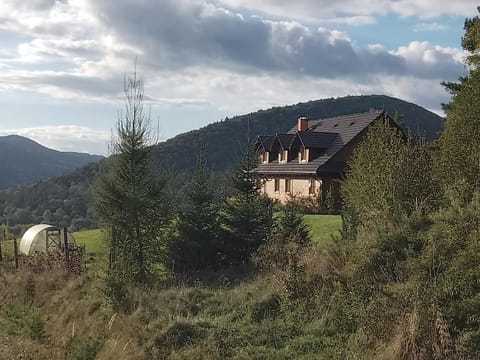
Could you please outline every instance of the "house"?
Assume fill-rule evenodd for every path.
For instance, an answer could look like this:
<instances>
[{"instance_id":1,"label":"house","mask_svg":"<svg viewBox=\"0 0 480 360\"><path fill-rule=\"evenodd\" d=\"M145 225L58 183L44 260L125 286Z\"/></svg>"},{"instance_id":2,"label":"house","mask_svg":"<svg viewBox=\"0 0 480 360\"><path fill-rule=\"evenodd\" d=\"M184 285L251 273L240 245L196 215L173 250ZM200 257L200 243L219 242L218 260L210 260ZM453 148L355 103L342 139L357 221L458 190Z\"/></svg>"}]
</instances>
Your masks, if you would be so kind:
<instances>
[{"instance_id":1,"label":"house","mask_svg":"<svg viewBox=\"0 0 480 360\"><path fill-rule=\"evenodd\" d=\"M397 126L391 117L383 111L373 110L368 112L314 120L310 120L306 117L298 117L298 124L287 133L267 136L258 136L256 143L260 158L260 163L254 171L262 178L260 192L275 200L284 203L292 198L317 199L323 203L330 193L333 202L338 204L340 197L339 181L345 176L347 162L351 156L355 147L365 135L369 126L378 121L386 121L393 126Z\"/></svg>"}]
</instances>

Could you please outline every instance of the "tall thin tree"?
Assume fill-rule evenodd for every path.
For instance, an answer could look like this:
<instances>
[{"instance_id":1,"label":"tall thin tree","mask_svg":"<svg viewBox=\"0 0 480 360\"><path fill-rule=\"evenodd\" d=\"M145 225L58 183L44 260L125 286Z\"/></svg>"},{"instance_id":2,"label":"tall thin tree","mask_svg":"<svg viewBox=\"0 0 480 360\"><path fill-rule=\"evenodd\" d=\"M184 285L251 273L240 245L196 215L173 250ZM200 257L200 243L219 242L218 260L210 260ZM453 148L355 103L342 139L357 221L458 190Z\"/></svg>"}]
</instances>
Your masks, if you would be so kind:
<instances>
[{"instance_id":1,"label":"tall thin tree","mask_svg":"<svg viewBox=\"0 0 480 360\"><path fill-rule=\"evenodd\" d=\"M170 206L165 193L165 182L155 171L152 166L150 156L152 141L150 123L150 117L144 112L144 83L135 70L132 76L124 77L125 111L119 113L115 134L112 138L112 155L106 163L106 167L97 180L95 195L96 212L102 225L107 228L112 236L110 243L110 254L111 266L110 275L121 281L146 282L157 264L165 261L165 248L162 238L162 231L169 221Z\"/></svg>"}]
</instances>

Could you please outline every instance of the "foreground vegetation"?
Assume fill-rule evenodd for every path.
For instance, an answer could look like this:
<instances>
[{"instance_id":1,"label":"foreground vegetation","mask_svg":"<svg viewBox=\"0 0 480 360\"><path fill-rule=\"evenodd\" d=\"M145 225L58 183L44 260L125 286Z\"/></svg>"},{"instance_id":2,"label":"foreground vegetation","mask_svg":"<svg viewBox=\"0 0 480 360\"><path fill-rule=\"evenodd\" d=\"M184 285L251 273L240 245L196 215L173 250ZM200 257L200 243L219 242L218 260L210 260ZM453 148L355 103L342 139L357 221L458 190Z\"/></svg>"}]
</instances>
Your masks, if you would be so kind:
<instances>
[{"instance_id":1,"label":"foreground vegetation","mask_svg":"<svg viewBox=\"0 0 480 360\"><path fill-rule=\"evenodd\" d=\"M195 279L195 285L175 284L166 288L159 284L157 288L136 292L135 299L127 313L115 313L99 290L98 283L88 278L69 279L65 274L48 274L34 275L20 274L3 277L1 294L6 300L0 309L0 343L10 341L3 356L13 359L22 353L25 359L95 359L114 359L174 358L193 359L255 359L270 358L287 359L292 358L329 359L340 344L325 332L324 314L318 313L313 318L310 310L306 308L299 310L295 303L284 298L284 291L277 278L265 275L252 275L241 280L226 272L215 282L209 284L207 280ZM35 288L35 298L26 299L21 285ZM23 303L14 306L20 298Z\"/></svg>"},{"instance_id":2,"label":"foreground vegetation","mask_svg":"<svg viewBox=\"0 0 480 360\"><path fill-rule=\"evenodd\" d=\"M28 273L2 274L0 278L0 344L6 344L5 357L14 359L19 353L26 359L109 359L117 358L134 359L158 358L173 359L414 359L476 359L480 354L477 315L478 305L478 227L480 220L480 199L468 206L442 210L425 219L414 217L395 229L372 232L372 227L360 227L356 239L336 238L321 248L300 247L290 242L284 244L283 258L256 258L256 265L241 266L216 272L203 272L173 279L160 280L147 287L129 286L122 302L114 305L103 290L105 280L94 271L76 278L60 272L35 274Z\"/></svg>"}]
</instances>

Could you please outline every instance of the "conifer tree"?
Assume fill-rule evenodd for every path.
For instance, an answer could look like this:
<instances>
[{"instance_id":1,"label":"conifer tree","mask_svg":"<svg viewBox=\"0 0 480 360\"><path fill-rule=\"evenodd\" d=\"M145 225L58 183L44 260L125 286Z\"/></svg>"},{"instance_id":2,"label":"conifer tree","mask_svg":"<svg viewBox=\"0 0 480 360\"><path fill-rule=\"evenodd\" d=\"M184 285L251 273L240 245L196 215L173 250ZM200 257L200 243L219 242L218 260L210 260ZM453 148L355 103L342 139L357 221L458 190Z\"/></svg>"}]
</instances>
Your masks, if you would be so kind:
<instances>
[{"instance_id":1,"label":"conifer tree","mask_svg":"<svg viewBox=\"0 0 480 360\"><path fill-rule=\"evenodd\" d=\"M222 250L219 235L219 226L217 198L207 168L206 170L205 146L200 143L197 160L196 167L190 182L186 185L186 208L180 213L177 224L178 234L171 244L172 267L174 271L184 271L199 270L218 267L222 260Z\"/></svg>"},{"instance_id":2,"label":"conifer tree","mask_svg":"<svg viewBox=\"0 0 480 360\"><path fill-rule=\"evenodd\" d=\"M226 246L229 258L231 262L245 262L250 260L251 256L265 240L271 229L271 202L267 197L259 195L259 179L254 170L257 166L259 161L257 152L254 144L250 144L244 156L234 173L232 179L235 191L235 194L227 199L223 211L223 223L227 230L227 242Z\"/></svg>"},{"instance_id":3,"label":"conifer tree","mask_svg":"<svg viewBox=\"0 0 480 360\"><path fill-rule=\"evenodd\" d=\"M169 203L165 193L165 182L153 169L150 158L151 144L149 117L145 115L143 106L144 96L143 80L135 72L132 77L125 78L124 86L125 100L125 113L120 113L116 126L116 133L112 140L112 154L97 181L95 192L95 206L97 215L101 223L111 235L109 244L110 250L110 280L116 283L137 282L146 282L154 271L156 264L165 262L165 245L162 239L162 234L169 221Z\"/></svg>"},{"instance_id":4,"label":"conifer tree","mask_svg":"<svg viewBox=\"0 0 480 360\"><path fill-rule=\"evenodd\" d=\"M295 208L294 204L287 204L282 210L280 216L276 220L276 224L275 233L282 242L292 241L297 243L301 245L305 245L309 244L311 240L310 233L310 227L304 222L302 214L298 212Z\"/></svg>"}]
</instances>

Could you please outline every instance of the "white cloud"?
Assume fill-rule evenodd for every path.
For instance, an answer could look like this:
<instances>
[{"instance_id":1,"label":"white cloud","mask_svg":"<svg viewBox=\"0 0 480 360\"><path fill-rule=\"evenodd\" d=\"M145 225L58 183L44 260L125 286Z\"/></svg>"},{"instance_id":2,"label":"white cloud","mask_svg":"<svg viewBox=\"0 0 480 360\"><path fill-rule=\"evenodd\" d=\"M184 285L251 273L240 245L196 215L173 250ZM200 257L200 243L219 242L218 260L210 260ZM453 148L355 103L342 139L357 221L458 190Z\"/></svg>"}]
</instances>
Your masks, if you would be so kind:
<instances>
[{"instance_id":1,"label":"white cloud","mask_svg":"<svg viewBox=\"0 0 480 360\"><path fill-rule=\"evenodd\" d=\"M338 21L343 21L337 19L348 19L357 16L369 18L378 15L384 15L388 13L393 13L403 16L417 16L423 18L431 18L447 14L451 15L474 16L476 8L479 3L475 0L437 0L433 4L431 0L343 0L339 1L323 0L300 0L296 1L284 0L217 0L217 2L226 6L238 9L246 8L252 10L261 11L265 13L286 18L291 18L302 19L316 22L320 19L334 18Z\"/></svg>"},{"instance_id":2,"label":"white cloud","mask_svg":"<svg viewBox=\"0 0 480 360\"><path fill-rule=\"evenodd\" d=\"M216 70L201 67L189 70L189 74L178 74L167 80L167 85L174 83L186 83L185 87L172 88L172 95L180 97L185 93L196 91L199 97L209 99L214 107L221 108L225 113L236 114L246 113L275 106L282 106L286 104L293 104L311 99L317 99L350 95L377 94L386 94L417 103L440 112L440 103L448 101L449 96L443 89L440 84L443 79L439 77L434 79L424 79L414 76L399 76L392 74L376 74L366 77L361 82L357 79L341 78L314 78L306 76L274 76L270 74L255 75L237 74L223 70ZM152 87L151 91L157 91Z\"/></svg>"},{"instance_id":3,"label":"white cloud","mask_svg":"<svg viewBox=\"0 0 480 360\"><path fill-rule=\"evenodd\" d=\"M375 24L377 19L373 16L367 15L360 15L358 16L348 16L334 17L323 19L320 18L315 20L319 23L326 24L343 24L351 26L361 26Z\"/></svg>"},{"instance_id":4,"label":"white cloud","mask_svg":"<svg viewBox=\"0 0 480 360\"><path fill-rule=\"evenodd\" d=\"M420 22L413 27L413 31L415 32L440 31L447 30L449 26L435 22Z\"/></svg>"},{"instance_id":5,"label":"white cloud","mask_svg":"<svg viewBox=\"0 0 480 360\"><path fill-rule=\"evenodd\" d=\"M464 52L460 49L444 47L439 46L435 46L427 42L422 42L414 41L406 46L402 46L396 51L392 53L396 56L403 58L407 64L408 74L424 78L429 78L434 77L446 79L454 74L463 75L460 70L463 66Z\"/></svg>"}]
</instances>

